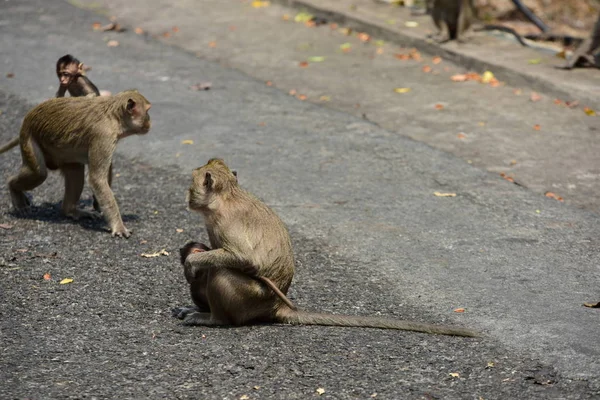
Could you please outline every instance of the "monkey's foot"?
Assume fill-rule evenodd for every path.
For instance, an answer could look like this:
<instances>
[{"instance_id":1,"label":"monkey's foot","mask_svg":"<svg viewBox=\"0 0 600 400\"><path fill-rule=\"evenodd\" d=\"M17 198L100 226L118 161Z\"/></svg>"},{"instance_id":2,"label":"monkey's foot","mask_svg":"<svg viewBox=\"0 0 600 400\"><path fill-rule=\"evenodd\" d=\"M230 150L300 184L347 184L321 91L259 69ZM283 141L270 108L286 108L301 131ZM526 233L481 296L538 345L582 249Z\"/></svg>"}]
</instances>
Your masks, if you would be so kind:
<instances>
[{"instance_id":1,"label":"monkey's foot","mask_svg":"<svg viewBox=\"0 0 600 400\"><path fill-rule=\"evenodd\" d=\"M171 309L171 316L179 319L183 319L189 314L199 311L197 307L191 306L187 307L178 307Z\"/></svg>"},{"instance_id":2,"label":"monkey's foot","mask_svg":"<svg viewBox=\"0 0 600 400\"><path fill-rule=\"evenodd\" d=\"M129 238L131 235L131 231L130 231L123 226L122 226L118 228L113 228L111 231L111 235L114 237L118 237Z\"/></svg>"},{"instance_id":3,"label":"monkey's foot","mask_svg":"<svg viewBox=\"0 0 600 400\"><path fill-rule=\"evenodd\" d=\"M101 218L101 215L97 213L92 211L88 211L80 209L75 208L75 209L68 210L63 210L64 215L75 220L78 220L82 218L96 220Z\"/></svg>"},{"instance_id":4,"label":"monkey's foot","mask_svg":"<svg viewBox=\"0 0 600 400\"><path fill-rule=\"evenodd\" d=\"M224 323L211 319L211 314L209 313L193 312L187 315L186 315L183 321L183 325L190 326L212 326L225 325Z\"/></svg>"},{"instance_id":5,"label":"monkey's foot","mask_svg":"<svg viewBox=\"0 0 600 400\"><path fill-rule=\"evenodd\" d=\"M15 213L19 215L24 214L28 214L31 206L31 201L28 197L24 192L11 191L10 192L12 204L14 209Z\"/></svg>"}]
</instances>

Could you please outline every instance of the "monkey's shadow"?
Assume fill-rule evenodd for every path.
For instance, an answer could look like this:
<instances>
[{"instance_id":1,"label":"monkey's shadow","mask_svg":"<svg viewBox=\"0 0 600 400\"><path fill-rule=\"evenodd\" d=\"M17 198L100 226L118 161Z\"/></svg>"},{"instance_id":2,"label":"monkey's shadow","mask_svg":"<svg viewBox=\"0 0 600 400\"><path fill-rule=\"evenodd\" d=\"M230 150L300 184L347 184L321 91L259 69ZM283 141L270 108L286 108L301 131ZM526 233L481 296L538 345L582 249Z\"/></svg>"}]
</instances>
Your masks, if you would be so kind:
<instances>
[{"instance_id":1,"label":"monkey's shadow","mask_svg":"<svg viewBox=\"0 0 600 400\"><path fill-rule=\"evenodd\" d=\"M44 202L39 205L32 205L27 212L20 213L11 210L10 213L14 218L23 219L36 220L55 224L70 225L79 225L85 229L93 231L99 231L104 232L110 230L102 215L95 219L83 217L77 220L64 216L61 211L62 202L54 203ZM77 207L87 210L93 210L92 205L92 198L85 200L80 200ZM140 220L138 214L122 214L121 216L124 223Z\"/></svg>"}]
</instances>

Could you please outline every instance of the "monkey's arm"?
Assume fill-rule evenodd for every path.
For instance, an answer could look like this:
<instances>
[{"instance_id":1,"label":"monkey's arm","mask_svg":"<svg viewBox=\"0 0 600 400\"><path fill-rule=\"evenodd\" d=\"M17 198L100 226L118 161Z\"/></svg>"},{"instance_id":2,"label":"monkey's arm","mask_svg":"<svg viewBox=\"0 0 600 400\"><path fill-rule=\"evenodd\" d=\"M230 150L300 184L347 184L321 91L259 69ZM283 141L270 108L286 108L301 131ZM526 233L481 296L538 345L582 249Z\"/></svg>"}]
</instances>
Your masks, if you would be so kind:
<instances>
[{"instance_id":1,"label":"monkey's arm","mask_svg":"<svg viewBox=\"0 0 600 400\"><path fill-rule=\"evenodd\" d=\"M57 92L55 97L64 97L67 88L62 85L59 85L59 88Z\"/></svg>"},{"instance_id":2,"label":"monkey's arm","mask_svg":"<svg viewBox=\"0 0 600 400\"><path fill-rule=\"evenodd\" d=\"M186 259L185 264L185 275L194 277L203 270L211 268L222 268L237 269L250 276L256 276L258 269L248 261L240 258L225 249L220 248L209 251L194 253L190 254Z\"/></svg>"}]
</instances>

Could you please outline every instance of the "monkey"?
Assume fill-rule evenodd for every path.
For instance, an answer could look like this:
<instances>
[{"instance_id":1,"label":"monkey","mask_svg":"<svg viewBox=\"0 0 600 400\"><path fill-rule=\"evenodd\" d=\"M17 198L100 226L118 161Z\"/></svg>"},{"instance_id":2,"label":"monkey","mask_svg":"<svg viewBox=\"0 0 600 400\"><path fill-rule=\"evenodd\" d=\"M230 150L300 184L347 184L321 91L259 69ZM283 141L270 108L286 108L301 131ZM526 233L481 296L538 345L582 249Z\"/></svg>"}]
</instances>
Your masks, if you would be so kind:
<instances>
[{"instance_id":1,"label":"monkey","mask_svg":"<svg viewBox=\"0 0 600 400\"><path fill-rule=\"evenodd\" d=\"M206 297L205 291L206 281L206 274L203 274L200 279L195 279L191 277L188 281L190 285L190 292L197 309L206 311L210 310ZM180 249L180 261L183 267L185 265L185 260L189 254L199 252L212 250L203 243L193 242L189 242ZM287 298L272 281L265 277L258 276L254 276L254 278L264 283L290 308L296 310L296 306ZM179 309L175 309L178 315L184 308Z\"/></svg>"},{"instance_id":2,"label":"monkey","mask_svg":"<svg viewBox=\"0 0 600 400\"><path fill-rule=\"evenodd\" d=\"M31 204L25 192L34 189L45 181L49 170L61 170L65 180L65 190L62 205L63 214L76 220L82 217L96 218L98 214L78 209L77 205L83 189L85 163L89 166L89 182L93 192L97 198L104 217L109 226L112 236L128 238L131 234L124 225L113 193L108 182L109 170L118 140L134 134L145 134L150 130L151 124L148 111L152 104L137 90L132 89L107 97L65 97L49 99L30 110L24 118L19 136L0 148L0 154L20 144L22 163L20 171L9 179L8 185L13 207L17 213L27 212Z\"/></svg>"},{"instance_id":3,"label":"monkey","mask_svg":"<svg viewBox=\"0 0 600 400\"><path fill-rule=\"evenodd\" d=\"M249 192L241 188L236 177L221 158L212 158L204 165L194 170L192 174L192 182L186 194L188 209L203 215L212 250L192 253L185 258L184 273L187 281L202 280L204 284L204 295L210 311L200 311L196 309L175 309L174 315L183 320L183 324L207 326L232 325L237 326L255 323L284 323L296 325L314 325L360 327L407 330L436 334L477 337L478 333L468 329L375 317L326 314L296 310L289 307L273 292L262 285L253 277L265 277L271 280L283 294L287 294L295 271L294 258L290 236L284 223L272 209Z\"/></svg>"},{"instance_id":4,"label":"monkey","mask_svg":"<svg viewBox=\"0 0 600 400\"><path fill-rule=\"evenodd\" d=\"M59 82L59 88L55 97L64 97L67 90L72 97L86 96L89 97L101 96L99 90L89 79L85 74L83 67L83 63L69 53L58 59L56 65L56 71ZM96 212L101 212L97 198L93 195L93 207ZM112 188L112 162L108 174L108 183Z\"/></svg>"},{"instance_id":5,"label":"monkey","mask_svg":"<svg viewBox=\"0 0 600 400\"><path fill-rule=\"evenodd\" d=\"M72 97L88 96L92 97L101 95L98 89L85 74L82 63L72 55L67 54L57 60L56 67L56 71L59 82L59 87L55 97L64 97L67 90Z\"/></svg>"},{"instance_id":6,"label":"monkey","mask_svg":"<svg viewBox=\"0 0 600 400\"><path fill-rule=\"evenodd\" d=\"M451 40L462 41L462 37L476 19L476 9L474 4L474 0L427 0L427 10L431 13L434 23L438 29L437 38L439 43L444 43ZM475 28L475 31L486 31L497 30L512 34L522 46L530 47L515 30L506 26L486 24ZM446 24L448 31L448 38L442 39L443 26L442 22Z\"/></svg>"},{"instance_id":7,"label":"monkey","mask_svg":"<svg viewBox=\"0 0 600 400\"><path fill-rule=\"evenodd\" d=\"M571 69L578 66L594 66L600 69L600 13L596 22L592 30L590 37L584 40L582 44L577 49L573 55L562 68L567 69Z\"/></svg>"}]
</instances>

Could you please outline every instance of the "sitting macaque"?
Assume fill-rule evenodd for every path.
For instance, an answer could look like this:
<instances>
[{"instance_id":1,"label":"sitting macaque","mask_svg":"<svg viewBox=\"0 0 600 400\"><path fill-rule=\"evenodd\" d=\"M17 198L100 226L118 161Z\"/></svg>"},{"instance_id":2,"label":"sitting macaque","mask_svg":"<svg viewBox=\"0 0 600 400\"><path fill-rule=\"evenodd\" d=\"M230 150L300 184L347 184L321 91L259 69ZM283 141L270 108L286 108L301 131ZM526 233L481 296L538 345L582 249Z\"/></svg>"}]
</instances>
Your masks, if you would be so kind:
<instances>
[{"instance_id":1,"label":"sitting macaque","mask_svg":"<svg viewBox=\"0 0 600 400\"><path fill-rule=\"evenodd\" d=\"M203 288L206 284L207 274L201 274L201 276L197 278L191 277L186 275L186 279L190 285L190 292L193 300L196 306L197 311L201 310L206 311L210 310ZM210 251L211 249L203 243L195 242L189 242L180 249L180 261L183 266L185 266L185 261L190 254L205 251ZM292 302L286 297L272 281L265 277L260 277L252 276L256 279L261 281L271 288L280 298L283 301L292 309L296 309ZM188 311L188 308L181 308L176 310L177 317L184 309Z\"/></svg>"},{"instance_id":2,"label":"sitting macaque","mask_svg":"<svg viewBox=\"0 0 600 400\"><path fill-rule=\"evenodd\" d=\"M260 322L274 322L294 324L359 327L408 330L436 334L477 337L478 333L465 328L435 325L370 316L350 316L301 311L290 307L279 295L258 279L268 278L284 296L290 287L295 269L291 240L286 227L276 213L264 203L239 186L236 174L220 159L211 159L207 164L193 171L192 182L187 194L188 208L203 215L212 250L206 252L206 247L198 244L188 244L180 253L184 266L184 274L192 292L192 298L198 307L173 309L173 315L183 320L185 325L243 325Z\"/></svg>"},{"instance_id":3,"label":"sitting macaque","mask_svg":"<svg viewBox=\"0 0 600 400\"><path fill-rule=\"evenodd\" d=\"M0 154L20 144L23 165L18 173L9 179L8 183L12 204L16 212L26 212L31 204L25 192L34 189L45 181L49 170L60 169L65 179L65 192L62 204L62 210L65 215L74 219L82 217L97 217L95 213L81 210L77 207L85 181L84 172L85 164L89 164L89 182L113 236L129 237L130 233L124 225L113 193L109 183L109 178L113 154L120 139L135 134L146 134L150 129L151 125L148 111L151 107L150 102L136 90L128 90L109 97L64 97L50 99L40 104L27 113L23 121L19 136L0 148Z\"/></svg>"}]
</instances>

